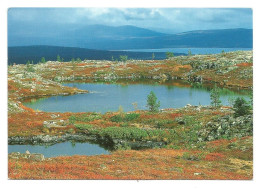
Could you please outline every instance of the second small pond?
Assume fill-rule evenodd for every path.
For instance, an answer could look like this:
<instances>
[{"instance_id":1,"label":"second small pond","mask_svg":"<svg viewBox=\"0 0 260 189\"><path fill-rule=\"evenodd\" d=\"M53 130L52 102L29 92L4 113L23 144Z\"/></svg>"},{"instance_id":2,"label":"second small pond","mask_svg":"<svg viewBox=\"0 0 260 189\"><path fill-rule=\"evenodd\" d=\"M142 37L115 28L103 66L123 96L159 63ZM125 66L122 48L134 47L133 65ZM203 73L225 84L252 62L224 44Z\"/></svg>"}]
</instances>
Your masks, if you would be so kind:
<instances>
[{"instance_id":1,"label":"second small pond","mask_svg":"<svg viewBox=\"0 0 260 189\"><path fill-rule=\"evenodd\" d=\"M38 145L8 145L8 153L15 152L25 153L27 150L31 153L40 153L49 158L50 157L62 156L83 155L92 155L109 154L109 151L103 148L96 144L86 143L82 143L65 142L61 143L58 143L50 146Z\"/></svg>"}]
</instances>

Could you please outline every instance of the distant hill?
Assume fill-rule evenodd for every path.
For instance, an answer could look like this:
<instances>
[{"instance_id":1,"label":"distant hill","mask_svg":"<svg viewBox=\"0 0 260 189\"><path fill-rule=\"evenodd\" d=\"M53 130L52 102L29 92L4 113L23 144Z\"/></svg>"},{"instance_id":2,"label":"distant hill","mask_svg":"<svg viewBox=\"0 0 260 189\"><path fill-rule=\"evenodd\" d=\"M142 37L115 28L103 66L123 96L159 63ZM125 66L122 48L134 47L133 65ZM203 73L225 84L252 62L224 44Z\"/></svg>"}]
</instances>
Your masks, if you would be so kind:
<instances>
[{"instance_id":1,"label":"distant hill","mask_svg":"<svg viewBox=\"0 0 260 189\"><path fill-rule=\"evenodd\" d=\"M174 44L174 47L202 47L209 48L207 47L232 48L252 48L253 46L253 33L252 29L244 29L241 28L237 29L233 29L211 30L200 30L181 33L170 36L168 36L167 40L162 43L169 45Z\"/></svg>"},{"instance_id":2,"label":"distant hill","mask_svg":"<svg viewBox=\"0 0 260 189\"><path fill-rule=\"evenodd\" d=\"M167 34L157 32L147 29L133 26L129 25L115 27L102 25L89 25L89 26L76 29L70 32L76 35L80 36L80 38L84 37L89 38L108 38L113 39L117 38L123 40L121 39L134 38L144 38L151 37L166 36Z\"/></svg>"},{"instance_id":3,"label":"distant hill","mask_svg":"<svg viewBox=\"0 0 260 189\"><path fill-rule=\"evenodd\" d=\"M33 63L38 63L41 59L41 57L45 57L46 60L53 60L53 61L57 60L57 55L64 59L64 61L69 61L73 58L76 59L76 58L92 60L111 60L113 55L113 60L119 60L119 55L127 55L129 59L141 59L145 60L148 59L152 59L152 53L144 52L136 52L116 51L112 51L98 50L79 48L68 47L48 46L20 46L16 47L8 47L8 64L14 63L19 64L25 64L29 60L35 62ZM155 53L155 59L165 59L165 53ZM175 55L184 55L179 53L175 53Z\"/></svg>"},{"instance_id":4,"label":"distant hill","mask_svg":"<svg viewBox=\"0 0 260 189\"><path fill-rule=\"evenodd\" d=\"M223 48L252 48L253 44L253 33L252 29L241 29L243 28L233 29L203 30L193 31L175 34L165 34L142 28L131 26L122 26L116 27L100 25L91 25L87 26L74 28L58 27L49 28L48 30L28 27L15 26L9 27L8 34L8 46L17 46L40 45L57 46L76 47L92 49L109 50L143 49L154 48L161 48L186 47L190 48L194 47L201 48L210 48L214 47Z\"/></svg>"},{"instance_id":5,"label":"distant hill","mask_svg":"<svg viewBox=\"0 0 260 189\"><path fill-rule=\"evenodd\" d=\"M142 49L155 48L153 49L160 48L252 48L253 44L253 38L251 29L227 29L223 30L204 30L194 31L176 34L170 35L171 34L144 38L131 38L119 39L115 38L114 40L109 40L97 41L93 43L90 42L85 45L93 48L98 49L101 47L104 49Z\"/></svg>"}]
</instances>

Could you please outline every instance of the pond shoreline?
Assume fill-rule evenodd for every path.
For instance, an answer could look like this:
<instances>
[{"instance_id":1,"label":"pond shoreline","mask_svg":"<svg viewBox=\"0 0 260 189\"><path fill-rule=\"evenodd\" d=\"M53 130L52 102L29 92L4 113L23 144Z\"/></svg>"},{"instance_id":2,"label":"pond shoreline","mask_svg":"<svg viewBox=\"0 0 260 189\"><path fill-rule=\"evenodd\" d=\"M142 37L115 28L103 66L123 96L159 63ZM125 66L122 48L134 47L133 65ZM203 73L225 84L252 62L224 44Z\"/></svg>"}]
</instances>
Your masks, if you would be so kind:
<instances>
[{"instance_id":1,"label":"pond shoreline","mask_svg":"<svg viewBox=\"0 0 260 189\"><path fill-rule=\"evenodd\" d=\"M63 79L57 81L60 82L79 83L83 83L89 80L97 81L102 82L117 82L117 80L123 79L127 80L125 79L136 81L144 79L149 79L155 81L162 81L160 82L170 81L181 80L190 84L204 84L213 85L211 86L217 85L223 88L230 89L242 89L251 90L254 88L251 86L243 86L232 83L226 83L222 81L213 81L212 79L208 79L199 75L187 76L175 76L171 77L164 74L163 75L147 76L140 76L136 75L132 76L126 76L122 77L122 76L104 77L91 77L93 76L88 77L80 76L75 79L76 78L67 77L63 77Z\"/></svg>"},{"instance_id":2,"label":"pond shoreline","mask_svg":"<svg viewBox=\"0 0 260 189\"><path fill-rule=\"evenodd\" d=\"M59 136L41 135L33 136L29 136L25 137L19 136L8 137L8 145L54 145L58 143L67 142L77 142L81 143L88 142L99 145L105 149L112 151L117 149L126 147L137 150L143 149L154 148L159 148L165 145L167 143L162 142L148 141L132 141L120 139L115 139L111 140L104 137L102 137L95 135L88 135L80 133L81 134L77 133L78 134L67 134Z\"/></svg>"}]
</instances>

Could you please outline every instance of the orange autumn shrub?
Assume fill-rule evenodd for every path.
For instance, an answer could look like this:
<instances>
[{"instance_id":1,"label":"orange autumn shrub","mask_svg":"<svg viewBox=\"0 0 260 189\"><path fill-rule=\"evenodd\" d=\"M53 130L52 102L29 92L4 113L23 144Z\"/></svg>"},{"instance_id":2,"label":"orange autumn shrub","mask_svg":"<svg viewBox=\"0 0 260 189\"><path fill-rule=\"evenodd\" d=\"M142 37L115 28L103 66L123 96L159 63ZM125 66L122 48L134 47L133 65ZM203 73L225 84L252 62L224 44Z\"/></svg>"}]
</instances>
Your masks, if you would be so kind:
<instances>
[{"instance_id":1,"label":"orange autumn shrub","mask_svg":"<svg viewBox=\"0 0 260 189\"><path fill-rule=\"evenodd\" d=\"M77 66L86 66L88 64L84 63L78 63Z\"/></svg>"},{"instance_id":2,"label":"orange autumn shrub","mask_svg":"<svg viewBox=\"0 0 260 189\"><path fill-rule=\"evenodd\" d=\"M172 113L168 115L171 116L169 117L174 119L183 115L180 113Z\"/></svg>"},{"instance_id":3,"label":"orange autumn shrub","mask_svg":"<svg viewBox=\"0 0 260 189\"><path fill-rule=\"evenodd\" d=\"M63 113L65 114L59 113L38 112L29 111L25 111L27 112L23 112L14 114L10 114L8 117L8 136L18 136L16 135L30 136L43 134L43 122L47 120L51 120L54 119L50 116L54 114L59 115L58 119L60 119L67 120L71 114L72 113ZM72 128L68 126L67 127L57 130L57 132L67 132L65 131L71 129Z\"/></svg>"},{"instance_id":4,"label":"orange autumn shrub","mask_svg":"<svg viewBox=\"0 0 260 189\"><path fill-rule=\"evenodd\" d=\"M230 141L225 139L221 139L217 140L208 142L208 144L206 145L211 146L219 146L227 144L229 144Z\"/></svg>"},{"instance_id":5,"label":"orange autumn shrub","mask_svg":"<svg viewBox=\"0 0 260 189\"><path fill-rule=\"evenodd\" d=\"M8 80L8 91L14 91L18 90L18 89L15 82L12 80Z\"/></svg>"},{"instance_id":6,"label":"orange autumn shrub","mask_svg":"<svg viewBox=\"0 0 260 189\"><path fill-rule=\"evenodd\" d=\"M242 63L236 64L237 67L248 67L253 66L253 63L249 63L246 62Z\"/></svg>"},{"instance_id":7,"label":"orange autumn shrub","mask_svg":"<svg viewBox=\"0 0 260 189\"><path fill-rule=\"evenodd\" d=\"M25 159L8 159L8 177L11 179L136 179L198 179L252 179L252 173L235 172L226 168L225 162L219 161L214 161L210 162L215 166L207 166L208 160L193 161L177 158L183 154L184 150L160 149L150 149L137 151L133 150L117 151L109 155L85 156L81 156L77 155L71 156L56 157L51 159L39 162ZM219 157L219 154L214 156Z\"/></svg>"},{"instance_id":8,"label":"orange autumn shrub","mask_svg":"<svg viewBox=\"0 0 260 189\"><path fill-rule=\"evenodd\" d=\"M26 111L30 112L34 112L35 111L31 108L27 107L22 104L20 104L20 107Z\"/></svg>"},{"instance_id":9,"label":"orange autumn shrub","mask_svg":"<svg viewBox=\"0 0 260 189\"><path fill-rule=\"evenodd\" d=\"M222 154L220 153L210 153L205 156L204 160L209 161L215 161L222 160L226 157Z\"/></svg>"}]
</instances>

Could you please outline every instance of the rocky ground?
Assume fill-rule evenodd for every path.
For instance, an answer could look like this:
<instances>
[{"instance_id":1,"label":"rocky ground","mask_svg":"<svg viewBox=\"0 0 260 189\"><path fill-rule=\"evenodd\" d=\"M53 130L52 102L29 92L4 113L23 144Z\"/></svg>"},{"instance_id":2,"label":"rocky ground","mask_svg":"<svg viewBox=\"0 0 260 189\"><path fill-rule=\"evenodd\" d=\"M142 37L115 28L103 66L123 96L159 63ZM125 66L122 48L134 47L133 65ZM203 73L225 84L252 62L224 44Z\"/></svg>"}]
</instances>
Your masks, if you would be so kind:
<instances>
[{"instance_id":1,"label":"rocky ground","mask_svg":"<svg viewBox=\"0 0 260 189\"><path fill-rule=\"evenodd\" d=\"M11 113L22 112L29 109L22 105L21 101L27 98L38 97L45 97L59 95L71 95L81 93L87 93L88 91L81 90L76 88L67 87L58 82L43 78L39 73L35 72L35 67L39 68L42 72L41 67L45 67L46 65L39 64L34 66L30 65L16 65L8 67L8 112Z\"/></svg>"},{"instance_id":2,"label":"rocky ground","mask_svg":"<svg viewBox=\"0 0 260 189\"><path fill-rule=\"evenodd\" d=\"M114 80L125 78L128 79L138 79L143 78L167 80L177 78L191 81L192 82L215 82L225 87L252 88L253 64L253 51L236 51L233 52L209 55L178 56L165 60L151 60L147 61L139 60L128 60L125 62L109 61L86 60L78 62L57 62L47 61L49 62L33 65L21 65L11 66L9 69L9 73L21 78L25 77L24 73L29 74L36 73L40 77L60 82L61 81L69 81L91 79ZM30 77L38 78L33 76L26 76L26 78Z\"/></svg>"},{"instance_id":3,"label":"rocky ground","mask_svg":"<svg viewBox=\"0 0 260 189\"><path fill-rule=\"evenodd\" d=\"M66 141L92 141L103 144L108 144L113 151L112 155L104 155L88 157L84 156L45 158L38 154L32 154L28 152L24 154L16 153L9 154L9 178L14 179L252 179L253 173L252 169L253 147L252 143L253 125L253 118L251 114L234 118L234 113L231 107L225 107L213 108L209 106L187 106L182 108L162 110L158 113L151 113L147 111L121 112L113 112L104 114L92 113L52 113L36 111L24 106L21 102L27 98L58 95L69 95L88 92L76 88L64 87L60 82L65 81L85 81L89 79L100 79L108 81L117 80L121 78L135 79L142 78L158 79L162 81L176 78L201 83L216 83L224 87L235 87L251 89L253 72L252 51L240 51L213 55L178 56L168 60L156 61L158 60L144 61L130 60L126 62L96 61L68 62L49 62L33 65L18 65L8 66L8 144L53 144Z\"/></svg>"}]
</instances>

